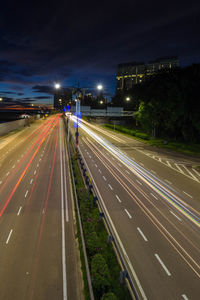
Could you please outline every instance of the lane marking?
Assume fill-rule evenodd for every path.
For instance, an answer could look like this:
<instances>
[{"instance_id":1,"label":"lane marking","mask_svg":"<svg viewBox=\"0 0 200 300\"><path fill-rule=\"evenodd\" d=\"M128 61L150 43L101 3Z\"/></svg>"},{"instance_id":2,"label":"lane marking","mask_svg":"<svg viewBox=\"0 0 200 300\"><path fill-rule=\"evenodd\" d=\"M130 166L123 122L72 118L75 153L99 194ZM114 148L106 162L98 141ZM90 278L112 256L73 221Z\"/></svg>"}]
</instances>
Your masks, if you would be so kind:
<instances>
[{"instance_id":1,"label":"lane marking","mask_svg":"<svg viewBox=\"0 0 200 300\"><path fill-rule=\"evenodd\" d=\"M99 172L101 175L102 172L99 168Z\"/></svg>"},{"instance_id":2,"label":"lane marking","mask_svg":"<svg viewBox=\"0 0 200 300\"><path fill-rule=\"evenodd\" d=\"M148 240L142 231L138 226L137 229L138 231L145 241L146 243Z\"/></svg>"},{"instance_id":3,"label":"lane marking","mask_svg":"<svg viewBox=\"0 0 200 300\"><path fill-rule=\"evenodd\" d=\"M192 177L194 179L197 181L199 180L190 172L186 166L182 165L180 166L183 166L186 170Z\"/></svg>"},{"instance_id":4,"label":"lane marking","mask_svg":"<svg viewBox=\"0 0 200 300\"><path fill-rule=\"evenodd\" d=\"M36 169L34 172L34 176L36 173Z\"/></svg>"},{"instance_id":5,"label":"lane marking","mask_svg":"<svg viewBox=\"0 0 200 300\"><path fill-rule=\"evenodd\" d=\"M172 184L172 182L168 181L170 180L165 179L166 182L170 184Z\"/></svg>"},{"instance_id":6,"label":"lane marking","mask_svg":"<svg viewBox=\"0 0 200 300\"><path fill-rule=\"evenodd\" d=\"M33 180L34 179L31 179L30 184L32 184Z\"/></svg>"},{"instance_id":7,"label":"lane marking","mask_svg":"<svg viewBox=\"0 0 200 300\"><path fill-rule=\"evenodd\" d=\"M91 155L89 155L89 158L91 158Z\"/></svg>"},{"instance_id":8,"label":"lane marking","mask_svg":"<svg viewBox=\"0 0 200 300\"><path fill-rule=\"evenodd\" d=\"M158 254L154 253L156 254L154 254L157 259L169 277L170 275L171 277L171 274L161 259Z\"/></svg>"},{"instance_id":9,"label":"lane marking","mask_svg":"<svg viewBox=\"0 0 200 300\"><path fill-rule=\"evenodd\" d=\"M103 179L106 181L107 180L105 176L103 176Z\"/></svg>"},{"instance_id":10,"label":"lane marking","mask_svg":"<svg viewBox=\"0 0 200 300\"><path fill-rule=\"evenodd\" d=\"M25 197L27 197L28 191L28 189L25 194Z\"/></svg>"},{"instance_id":11,"label":"lane marking","mask_svg":"<svg viewBox=\"0 0 200 300\"><path fill-rule=\"evenodd\" d=\"M176 217L180 222L181 220L174 212L170 210L170 213Z\"/></svg>"},{"instance_id":12,"label":"lane marking","mask_svg":"<svg viewBox=\"0 0 200 300\"><path fill-rule=\"evenodd\" d=\"M140 181L136 180L141 186L142 184Z\"/></svg>"},{"instance_id":13,"label":"lane marking","mask_svg":"<svg viewBox=\"0 0 200 300\"><path fill-rule=\"evenodd\" d=\"M9 234L7 239L6 243L7 245L9 241L13 231L13 230L12 228Z\"/></svg>"},{"instance_id":14,"label":"lane marking","mask_svg":"<svg viewBox=\"0 0 200 300\"><path fill-rule=\"evenodd\" d=\"M177 165L179 164L175 164L175 165L179 171L183 174L184 174L183 170Z\"/></svg>"},{"instance_id":15,"label":"lane marking","mask_svg":"<svg viewBox=\"0 0 200 300\"><path fill-rule=\"evenodd\" d=\"M199 177L200 175L200 174L197 170L193 169L192 169Z\"/></svg>"},{"instance_id":16,"label":"lane marking","mask_svg":"<svg viewBox=\"0 0 200 300\"><path fill-rule=\"evenodd\" d=\"M157 201L158 199L152 192L151 194Z\"/></svg>"},{"instance_id":17,"label":"lane marking","mask_svg":"<svg viewBox=\"0 0 200 300\"><path fill-rule=\"evenodd\" d=\"M22 208L22 207L21 205L18 211L17 216L19 216Z\"/></svg>"},{"instance_id":18,"label":"lane marking","mask_svg":"<svg viewBox=\"0 0 200 300\"><path fill-rule=\"evenodd\" d=\"M122 164L118 163L117 164L121 167L121 165Z\"/></svg>"},{"instance_id":19,"label":"lane marking","mask_svg":"<svg viewBox=\"0 0 200 300\"><path fill-rule=\"evenodd\" d=\"M171 164L168 162L170 161L166 161L168 166L172 168Z\"/></svg>"},{"instance_id":20,"label":"lane marking","mask_svg":"<svg viewBox=\"0 0 200 300\"><path fill-rule=\"evenodd\" d=\"M120 203L122 202L118 195L115 195L117 199Z\"/></svg>"},{"instance_id":21,"label":"lane marking","mask_svg":"<svg viewBox=\"0 0 200 300\"><path fill-rule=\"evenodd\" d=\"M182 192L188 196L188 197L193 198L193 196L192 196L186 192L184 191Z\"/></svg>"},{"instance_id":22,"label":"lane marking","mask_svg":"<svg viewBox=\"0 0 200 300\"><path fill-rule=\"evenodd\" d=\"M155 174L157 173L153 170L150 171Z\"/></svg>"},{"instance_id":23,"label":"lane marking","mask_svg":"<svg viewBox=\"0 0 200 300\"><path fill-rule=\"evenodd\" d=\"M189 300L189 298L184 294L182 294L183 299L185 300Z\"/></svg>"},{"instance_id":24,"label":"lane marking","mask_svg":"<svg viewBox=\"0 0 200 300\"><path fill-rule=\"evenodd\" d=\"M109 183L108 185L111 190L113 190L113 188Z\"/></svg>"},{"instance_id":25,"label":"lane marking","mask_svg":"<svg viewBox=\"0 0 200 300\"><path fill-rule=\"evenodd\" d=\"M19 160L18 158L17 162L21 161Z\"/></svg>"},{"instance_id":26,"label":"lane marking","mask_svg":"<svg viewBox=\"0 0 200 300\"><path fill-rule=\"evenodd\" d=\"M97 167L97 164L95 164L95 167Z\"/></svg>"},{"instance_id":27,"label":"lane marking","mask_svg":"<svg viewBox=\"0 0 200 300\"><path fill-rule=\"evenodd\" d=\"M39 164L37 164L37 167L39 167Z\"/></svg>"},{"instance_id":28,"label":"lane marking","mask_svg":"<svg viewBox=\"0 0 200 300\"><path fill-rule=\"evenodd\" d=\"M7 172L6 176L8 176L10 173L11 172Z\"/></svg>"},{"instance_id":29,"label":"lane marking","mask_svg":"<svg viewBox=\"0 0 200 300\"><path fill-rule=\"evenodd\" d=\"M2 181L0 181L0 184L2 184Z\"/></svg>"},{"instance_id":30,"label":"lane marking","mask_svg":"<svg viewBox=\"0 0 200 300\"><path fill-rule=\"evenodd\" d=\"M142 165L144 168L144 164L142 163L139 164Z\"/></svg>"},{"instance_id":31,"label":"lane marking","mask_svg":"<svg viewBox=\"0 0 200 300\"><path fill-rule=\"evenodd\" d=\"M125 211L130 219L132 219L132 217L126 208Z\"/></svg>"},{"instance_id":32,"label":"lane marking","mask_svg":"<svg viewBox=\"0 0 200 300\"><path fill-rule=\"evenodd\" d=\"M67 300L67 288L66 271L66 257L65 240L65 230L64 213L64 203L63 186L63 177L62 160L61 143L61 133L60 136L60 160L61 184L61 214L62 218L61 222L62 234L62 264L63 282L63 300ZM60 134L61 132L61 121L60 123Z\"/></svg>"},{"instance_id":33,"label":"lane marking","mask_svg":"<svg viewBox=\"0 0 200 300\"><path fill-rule=\"evenodd\" d=\"M130 175L130 172L127 170L125 170L126 173Z\"/></svg>"},{"instance_id":34,"label":"lane marking","mask_svg":"<svg viewBox=\"0 0 200 300\"><path fill-rule=\"evenodd\" d=\"M15 168L15 164L11 167L14 168Z\"/></svg>"}]
</instances>

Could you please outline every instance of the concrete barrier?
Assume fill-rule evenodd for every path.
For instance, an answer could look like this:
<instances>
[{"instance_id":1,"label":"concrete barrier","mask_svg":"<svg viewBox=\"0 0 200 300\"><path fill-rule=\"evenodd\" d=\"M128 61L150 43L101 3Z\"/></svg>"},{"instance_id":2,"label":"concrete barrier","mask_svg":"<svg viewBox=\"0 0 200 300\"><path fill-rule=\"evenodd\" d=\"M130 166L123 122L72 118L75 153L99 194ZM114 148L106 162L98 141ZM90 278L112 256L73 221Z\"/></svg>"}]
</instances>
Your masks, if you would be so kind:
<instances>
[{"instance_id":1,"label":"concrete barrier","mask_svg":"<svg viewBox=\"0 0 200 300\"><path fill-rule=\"evenodd\" d=\"M29 117L31 118L22 119L5 123L0 124L0 136L4 135L10 132L11 131L13 131L21 128L25 126L27 126L34 121L34 120L39 119L40 115L35 115L37 116Z\"/></svg>"}]
</instances>

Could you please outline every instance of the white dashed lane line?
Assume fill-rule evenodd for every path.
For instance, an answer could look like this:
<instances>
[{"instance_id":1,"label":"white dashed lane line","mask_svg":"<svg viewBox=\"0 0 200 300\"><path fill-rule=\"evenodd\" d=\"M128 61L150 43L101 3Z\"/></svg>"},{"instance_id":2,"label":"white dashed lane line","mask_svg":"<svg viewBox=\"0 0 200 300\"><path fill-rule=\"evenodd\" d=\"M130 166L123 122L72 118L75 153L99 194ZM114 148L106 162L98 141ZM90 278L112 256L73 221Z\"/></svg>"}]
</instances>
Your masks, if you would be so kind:
<instances>
[{"instance_id":1,"label":"white dashed lane line","mask_svg":"<svg viewBox=\"0 0 200 300\"><path fill-rule=\"evenodd\" d=\"M152 192L151 194L157 201L158 199Z\"/></svg>"},{"instance_id":2,"label":"white dashed lane line","mask_svg":"<svg viewBox=\"0 0 200 300\"><path fill-rule=\"evenodd\" d=\"M34 176L36 173L36 169L34 172Z\"/></svg>"},{"instance_id":3,"label":"white dashed lane line","mask_svg":"<svg viewBox=\"0 0 200 300\"><path fill-rule=\"evenodd\" d=\"M170 210L170 213L174 216L180 221L182 220L174 213L174 212Z\"/></svg>"},{"instance_id":4,"label":"white dashed lane line","mask_svg":"<svg viewBox=\"0 0 200 300\"><path fill-rule=\"evenodd\" d=\"M107 180L105 176L103 176L103 179L106 181Z\"/></svg>"},{"instance_id":5,"label":"white dashed lane line","mask_svg":"<svg viewBox=\"0 0 200 300\"><path fill-rule=\"evenodd\" d=\"M126 208L125 211L130 219L132 219L132 217Z\"/></svg>"},{"instance_id":6,"label":"white dashed lane line","mask_svg":"<svg viewBox=\"0 0 200 300\"><path fill-rule=\"evenodd\" d=\"M125 170L126 173L130 175L130 172L127 170Z\"/></svg>"},{"instance_id":7,"label":"white dashed lane line","mask_svg":"<svg viewBox=\"0 0 200 300\"><path fill-rule=\"evenodd\" d=\"M145 241L146 243L148 240L142 231L138 226L137 229L140 234Z\"/></svg>"},{"instance_id":8,"label":"white dashed lane line","mask_svg":"<svg viewBox=\"0 0 200 300\"><path fill-rule=\"evenodd\" d=\"M117 199L120 203L122 202L118 195L115 195Z\"/></svg>"},{"instance_id":9,"label":"white dashed lane line","mask_svg":"<svg viewBox=\"0 0 200 300\"><path fill-rule=\"evenodd\" d=\"M113 188L109 183L108 185L111 190L113 190Z\"/></svg>"},{"instance_id":10,"label":"white dashed lane line","mask_svg":"<svg viewBox=\"0 0 200 300\"><path fill-rule=\"evenodd\" d=\"M100 175L102 173L100 169L99 170Z\"/></svg>"},{"instance_id":11,"label":"white dashed lane line","mask_svg":"<svg viewBox=\"0 0 200 300\"><path fill-rule=\"evenodd\" d=\"M171 277L171 274L161 259L158 254L154 253L156 254L154 254L158 261L161 265L169 277L170 275Z\"/></svg>"},{"instance_id":12,"label":"white dashed lane line","mask_svg":"<svg viewBox=\"0 0 200 300\"><path fill-rule=\"evenodd\" d=\"M188 196L188 197L193 198L193 196L192 196L186 192L184 191L182 192Z\"/></svg>"},{"instance_id":13,"label":"white dashed lane line","mask_svg":"<svg viewBox=\"0 0 200 300\"><path fill-rule=\"evenodd\" d=\"M141 186L142 184L140 181L136 180Z\"/></svg>"},{"instance_id":14,"label":"white dashed lane line","mask_svg":"<svg viewBox=\"0 0 200 300\"><path fill-rule=\"evenodd\" d=\"M25 194L25 197L27 197L28 193L28 189Z\"/></svg>"},{"instance_id":15,"label":"white dashed lane line","mask_svg":"<svg viewBox=\"0 0 200 300\"><path fill-rule=\"evenodd\" d=\"M189 300L189 298L184 294L182 294L182 298L185 300Z\"/></svg>"},{"instance_id":16,"label":"white dashed lane line","mask_svg":"<svg viewBox=\"0 0 200 300\"><path fill-rule=\"evenodd\" d=\"M170 184L172 184L172 182L168 181L170 180L165 179L166 182Z\"/></svg>"},{"instance_id":17,"label":"white dashed lane line","mask_svg":"<svg viewBox=\"0 0 200 300\"><path fill-rule=\"evenodd\" d=\"M39 164L37 164L37 167L39 167Z\"/></svg>"},{"instance_id":18,"label":"white dashed lane line","mask_svg":"<svg viewBox=\"0 0 200 300\"><path fill-rule=\"evenodd\" d=\"M15 165L13 165L12 168L15 168Z\"/></svg>"},{"instance_id":19,"label":"white dashed lane line","mask_svg":"<svg viewBox=\"0 0 200 300\"><path fill-rule=\"evenodd\" d=\"M11 229L11 230L6 241L6 243L7 245L9 241L13 231L13 229Z\"/></svg>"},{"instance_id":20,"label":"white dashed lane line","mask_svg":"<svg viewBox=\"0 0 200 300\"><path fill-rule=\"evenodd\" d=\"M6 176L8 176L10 173L11 172L7 172Z\"/></svg>"},{"instance_id":21,"label":"white dashed lane line","mask_svg":"<svg viewBox=\"0 0 200 300\"><path fill-rule=\"evenodd\" d=\"M117 164L121 167L121 165L122 164L118 163Z\"/></svg>"},{"instance_id":22,"label":"white dashed lane line","mask_svg":"<svg viewBox=\"0 0 200 300\"><path fill-rule=\"evenodd\" d=\"M18 211L17 216L19 216L22 208L22 207L21 205Z\"/></svg>"},{"instance_id":23,"label":"white dashed lane line","mask_svg":"<svg viewBox=\"0 0 200 300\"><path fill-rule=\"evenodd\" d=\"M31 179L30 184L32 184L33 180L34 179Z\"/></svg>"},{"instance_id":24,"label":"white dashed lane line","mask_svg":"<svg viewBox=\"0 0 200 300\"><path fill-rule=\"evenodd\" d=\"M96 169L97 168L97 164L95 164Z\"/></svg>"}]
</instances>

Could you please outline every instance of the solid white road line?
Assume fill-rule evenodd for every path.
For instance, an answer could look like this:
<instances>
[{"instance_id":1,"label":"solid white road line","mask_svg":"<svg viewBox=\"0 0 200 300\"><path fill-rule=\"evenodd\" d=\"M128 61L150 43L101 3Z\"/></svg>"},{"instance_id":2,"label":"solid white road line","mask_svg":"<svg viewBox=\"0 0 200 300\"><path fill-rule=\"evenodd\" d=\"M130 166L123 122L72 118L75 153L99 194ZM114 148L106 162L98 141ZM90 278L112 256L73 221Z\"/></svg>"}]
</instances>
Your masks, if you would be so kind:
<instances>
[{"instance_id":1,"label":"solid white road line","mask_svg":"<svg viewBox=\"0 0 200 300\"><path fill-rule=\"evenodd\" d=\"M171 277L171 274L163 262L160 258L158 254L154 254L157 259L169 277L170 275Z\"/></svg>"},{"instance_id":2,"label":"solid white road line","mask_svg":"<svg viewBox=\"0 0 200 300\"><path fill-rule=\"evenodd\" d=\"M176 217L180 222L181 220L174 212L170 210L170 213Z\"/></svg>"},{"instance_id":3,"label":"solid white road line","mask_svg":"<svg viewBox=\"0 0 200 300\"><path fill-rule=\"evenodd\" d=\"M107 180L105 176L103 176L103 179L106 181Z\"/></svg>"},{"instance_id":4,"label":"solid white road line","mask_svg":"<svg viewBox=\"0 0 200 300\"><path fill-rule=\"evenodd\" d=\"M28 193L28 189L25 194L25 197L27 197Z\"/></svg>"},{"instance_id":5,"label":"solid white road line","mask_svg":"<svg viewBox=\"0 0 200 300\"><path fill-rule=\"evenodd\" d=\"M193 168L192 170L199 176L200 176L200 173L196 170Z\"/></svg>"},{"instance_id":6,"label":"solid white road line","mask_svg":"<svg viewBox=\"0 0 200 300\"><path fill-rule=\"evenodd\" d=\"M146 243L148 240L144 234L143 234L142 230L138 227L137 228L138 231L145 241Z\"/></svg>"},{"instance_id":7,"label":"solid white road line","mask_svg":"<svg viewBox=\"0 0 200 300\"><path fill-rule=\"evenodd\" d=\"M151 194L157 201L158 199L152 192Z\"/></svg>"},{"instance_id":8,"label":"solid white road line","mask_svg":"<svg viewBox=\"0 0 200 300\"><path fill-rule=\"evenodd\" d=\"M9 234L7 239L6 243L7 245L9 241L13 231L13 230L12 228Z\"/></svg>"},{"instance_id":9,"label":"solid white road line","mask_svg":"<svg viewBox=\"0 0 200 300\"><path fill-rule=\"evenodd\" d=\"M17 216L19 216L22 208L22 207L21 205L18 211Z\"/></svg>"},{"instance_id":10,"label":"solid white road line","mask_svg":"<svg viewBox=\"0 0 200 300\"><path fill-rule=\"evenodd\" d=\"M132 219L132 217L128 211L127 210L126 208L125 211L130 219Z\"/></svg>"},{"instance_id":11,"label":"solid white road line","mask_svg":"<svg viewBox=\"0 0 200 300\"><path fill-rule=\"evenodd\" d=\"M182 294L183 299L185 300L189 300L189 298L184 294Z\"/></svg>"},{"instance_id":12,"label":"solid white road line","mask_svg":"<svg viewBox=\"0 0 200 300\"><path fill-rule=\"evenodd\" d=\"M113 188L109 183L108 185L111 190L113 190Z\"/></svg>"},{"instance_id":13,"label":"solid white road line","mask_svg":"<svg viewBox=\"0 0 200 300\"><path fill-rule=\"evenodd\" d=\"M63 300L66 300L67 298L67 288L66 271L66 261L65 244L65 230L64 213L64 204L63 187L63 168L62 163L63 165L62 159L61 142L61 122L60 124L60 163L61 187L61 209L62 223L61 221L62 229L62 262L63 280Z\"/></svg>"},{"instance_id":14,"label":"solid white road line","mask_svg":"<svg viewBox=\"0 0 200 300\"><path fill-rule=\"evenodd\" d=\"M117 199L120 203L122 202L118 195L115 195Z\"/></svg>"},{"instance_id":15,"label":"solid white road line","mask_svg":"<svg viewBox=\"0 0 200 300\"><path fill-rule=\"evenodd\" d=\"M193 196L192 196L186 192L184 191L182 192L188 196L188 197L193 198Z\"/></svg>"}]
</instances>

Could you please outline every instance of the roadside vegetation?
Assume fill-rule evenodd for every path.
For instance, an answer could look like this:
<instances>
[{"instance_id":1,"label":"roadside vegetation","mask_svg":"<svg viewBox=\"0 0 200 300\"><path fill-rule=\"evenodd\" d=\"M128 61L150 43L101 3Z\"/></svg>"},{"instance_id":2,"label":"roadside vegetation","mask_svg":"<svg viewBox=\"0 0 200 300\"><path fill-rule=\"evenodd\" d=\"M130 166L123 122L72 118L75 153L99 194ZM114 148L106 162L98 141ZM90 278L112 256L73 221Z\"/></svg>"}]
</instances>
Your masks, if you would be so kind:
<instances>
[{"instance_id":1,"label":"roadside vegetation","mask_svg":"<svg viewBox=\"0 0 200 300\"><path fill-rule=\"evenodd\" d=\"M125 283L120 283L120 267L118 262L111 242L108 242L108 234L105 228L103 220L95 201L91 190L88 190L88 186L84 183L84 178L81 172L77 154L71 143L70 145L71 157L73 174L76 185L76 190L84 235L90 272L94 294L95 299L108 300L127 299L131 299L128 289ZM83 276L86 288L85 293L85 298L90 300L87 284L86 272L83 268ZM78 229L78 234L82 264L83 267L85 265L81 241L80 232Z\"/></svg>"}]
</instances>

